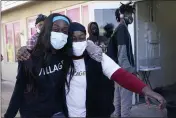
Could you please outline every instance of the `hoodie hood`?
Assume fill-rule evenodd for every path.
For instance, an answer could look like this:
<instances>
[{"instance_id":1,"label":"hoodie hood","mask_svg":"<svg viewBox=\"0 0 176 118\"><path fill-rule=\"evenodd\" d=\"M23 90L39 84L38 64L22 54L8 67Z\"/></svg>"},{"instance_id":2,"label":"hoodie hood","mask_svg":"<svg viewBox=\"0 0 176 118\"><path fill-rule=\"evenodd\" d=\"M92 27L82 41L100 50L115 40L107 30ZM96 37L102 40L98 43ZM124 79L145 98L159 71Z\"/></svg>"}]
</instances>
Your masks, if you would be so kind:
<instances>
[{"instance_id":1,"label":"hoodie hood","mask_svg":"<svg viewBox=\"0 0 176 118\"><path fill-rule=\"evenodd\" d=\"M104 27L104 32L105 30L104 35L106 38L110 38L114 31L114 25L111 23L106 24Z\"/></svg>"},{"instance_id":2,"label":"hoodie hood","mask_svg":"<svg viewBox=\"0 0 176 118\"><path fill-rule=\"evenodd\" d=\"M91 28L91 27L93 24L97 26L98 27L98 24L95 22L90 22L88 25L88 30L89 36L93 36L93 34ZM98 37L99 35L99 27L98 29L97 27L98 33Z\"/></svg>"}]
</instances>

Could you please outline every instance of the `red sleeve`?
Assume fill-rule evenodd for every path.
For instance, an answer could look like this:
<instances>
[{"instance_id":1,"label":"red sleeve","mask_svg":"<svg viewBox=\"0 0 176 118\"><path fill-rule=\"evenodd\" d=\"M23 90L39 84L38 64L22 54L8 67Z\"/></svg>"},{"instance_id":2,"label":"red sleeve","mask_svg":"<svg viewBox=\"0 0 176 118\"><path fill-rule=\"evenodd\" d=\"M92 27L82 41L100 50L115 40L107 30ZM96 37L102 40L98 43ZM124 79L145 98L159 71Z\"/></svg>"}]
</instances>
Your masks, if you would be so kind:
<instances>
[{"instance_id":1,"label":"red sleeve","mask_svg":"<svg viewBox=\"0 0 176 118\"><path fill-rule=\"evenodd\" d=\"M111 79L113 80L123 87L133 92L137 93L142 94L142 89L146 86L148 85L145 84L138 78L132 74L121 68L117 70L112 74Z\"/></svg>"}]
</instances>

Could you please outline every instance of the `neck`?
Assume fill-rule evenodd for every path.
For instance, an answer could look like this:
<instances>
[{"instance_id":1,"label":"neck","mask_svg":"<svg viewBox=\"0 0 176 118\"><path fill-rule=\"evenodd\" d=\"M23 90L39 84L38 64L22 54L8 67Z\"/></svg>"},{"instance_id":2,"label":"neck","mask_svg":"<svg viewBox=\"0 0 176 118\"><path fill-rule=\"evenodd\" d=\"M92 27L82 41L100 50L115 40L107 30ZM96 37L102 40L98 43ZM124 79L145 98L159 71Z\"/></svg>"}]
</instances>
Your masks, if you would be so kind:
<instances>
[{"instance_id":1,"label":"neck","mask_svg":"<svg viewBox=\"0 0 176 118\"><path fill-rule=\"evenodd\" d=\"M73 54L72 59L74 60L78 60L84 58L84 55L78 56L74 56Z\"/></svg>"},{"instance_id":2,"label":"neck","mask_svg":"<svg viewBox=\"0 0 176 118\"><path fill-rule=\"evenodd\" d=\"M126 21L124 19L120 21L121 24L125 24L128 28L128 23L126 23Z\"/></svg>"}]
</instances>

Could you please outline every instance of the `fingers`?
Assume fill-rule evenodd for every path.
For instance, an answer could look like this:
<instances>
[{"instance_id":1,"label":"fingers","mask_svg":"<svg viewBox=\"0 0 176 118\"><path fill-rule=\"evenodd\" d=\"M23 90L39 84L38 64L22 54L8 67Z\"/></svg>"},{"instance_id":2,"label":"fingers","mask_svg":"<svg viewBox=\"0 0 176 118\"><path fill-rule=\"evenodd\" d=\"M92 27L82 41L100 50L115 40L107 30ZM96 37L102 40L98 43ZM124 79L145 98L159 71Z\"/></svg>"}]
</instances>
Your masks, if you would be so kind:
<instances>
[{"instance_id":1,"label":"fingers","mask_svg":"<svg viewBox=\"0 0 176 118\"><path fill-rule=\"evenodd\" d=\"M165 108L166 108L166 101L163 97L160 101L159 99L160 104L159 105L159 109L161 109L161 110Z\"/></svg>"},{"instance_id":2,"label":"fingers","mask_svg":"<svg viewBox=\"0 0 176 118\"><path fill-rule=\"evenodd\" d=\"M17 55L17 59L20 61L24 61L29 59L30 58L30 54L27 49L26 47L23 47L19 49Z\"/></svg>"},{"instance_id":3,"label":"fingers","mask_svg":"<svg viewBox=\"0 0 176 118\"><path fill-rule=\"evenodd\" d=\"M158 107L160 108L158 109L164 110L162 109L166 108L166 100L164 99L165 98L160 95L161 94L155 93L155 98L159 103Z\"/></svg>"},{"instance_id":4,"label":"fingers","mask_svg":"<svg viewBox=\"0 0 176 118\"><path fill-rule=\"evenodd\" d=\"M164 109L166 107L166 100L161 95L153 91L149 87L146 87L143 90L144 95L146 95L147 97L150 97L150 98L157 100L159 102L159 105L158 106L160 109ZM149 103L147 99L146 102ZM147 98L148 99L148 98Z\"/></svg>"},{"instance_id":5,"label":"fingers","mask_svg":"<svg viewBox=\"0 0 176 118\"><path fill-rule=\"evenodd\" d=\"M145 96L145 100L148 107L150 106L150 104L149 97L147 96Z\"/></svg>"},{"instance_id":6,"label":"fingers","mask_svg":"<svg viewBox=\"0 0 176 118\"><path fill-rule=\"evenodd\" d=\"M26 61L24 60L28 60L28 56L23 57L25 56L21 56L21 60Z\"/></svg>"}]
</instances>

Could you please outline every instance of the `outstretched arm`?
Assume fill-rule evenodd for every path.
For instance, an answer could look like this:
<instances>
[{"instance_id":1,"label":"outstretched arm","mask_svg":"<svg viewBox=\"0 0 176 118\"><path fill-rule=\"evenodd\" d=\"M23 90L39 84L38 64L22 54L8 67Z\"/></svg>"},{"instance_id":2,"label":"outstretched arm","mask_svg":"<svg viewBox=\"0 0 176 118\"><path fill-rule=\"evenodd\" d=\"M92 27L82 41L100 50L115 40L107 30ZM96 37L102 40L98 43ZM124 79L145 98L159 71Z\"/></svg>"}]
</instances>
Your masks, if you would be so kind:
<instances>
[{"instance_id":1,"label":"outstretched arm","mask_svg":"<svg viewBox=\"0 0 176 118\"><path fill-rule=\"evenodd\" d=\"M105 54L103 52L102 61L103 62L101 62L104 75L106 75L109 79L113 80L123 87L131 91L136 93L143 94L146 96L151 97L157 99L160 103L160 108L164 108L166 102L165 100L162 96L157 93L156 93L153 91L145 84L139 79L135 76L127 71L123 69L118 65L109 57Z\"/></svg>"},{"instance_id":2,"label":"outstretched arm","mask_svg":"<svg viewBox=\"0 0 176 118\"><path fill-rule=\"evenodd\" d=\"M103 53L101 65L102 63L102 65L104 76L105 74L108 78L113 80L123 87L133 92L138 93L142 93L142 89L147 85L142 82L142 81L132 74L123 69L117 64L109 57L105 54Z\"/></svg>"}]
</instances>

